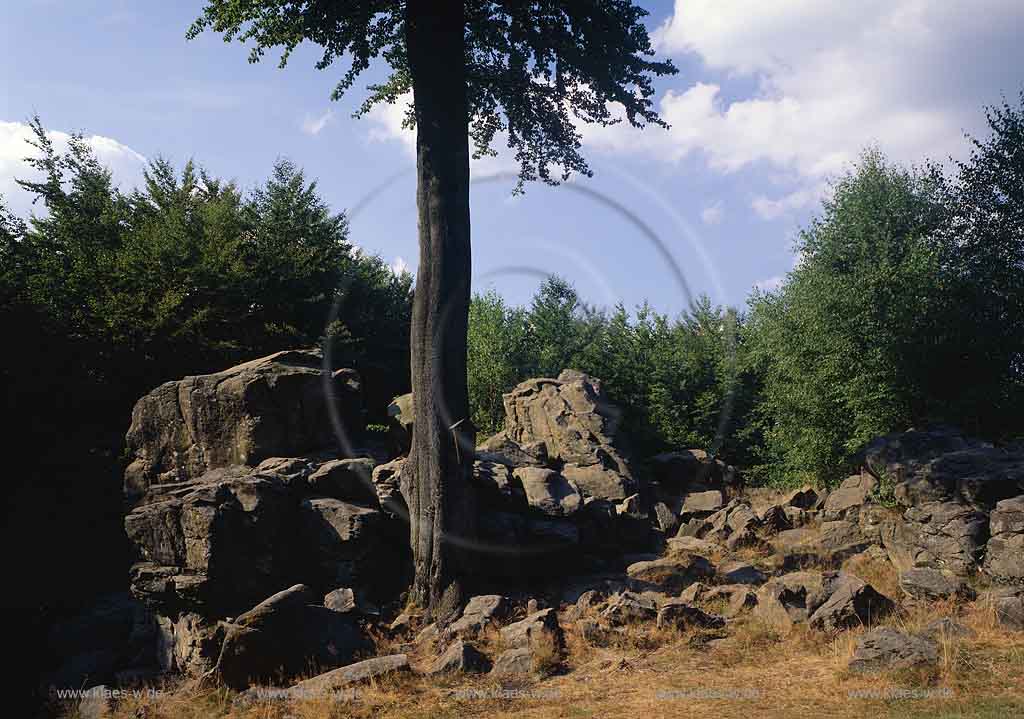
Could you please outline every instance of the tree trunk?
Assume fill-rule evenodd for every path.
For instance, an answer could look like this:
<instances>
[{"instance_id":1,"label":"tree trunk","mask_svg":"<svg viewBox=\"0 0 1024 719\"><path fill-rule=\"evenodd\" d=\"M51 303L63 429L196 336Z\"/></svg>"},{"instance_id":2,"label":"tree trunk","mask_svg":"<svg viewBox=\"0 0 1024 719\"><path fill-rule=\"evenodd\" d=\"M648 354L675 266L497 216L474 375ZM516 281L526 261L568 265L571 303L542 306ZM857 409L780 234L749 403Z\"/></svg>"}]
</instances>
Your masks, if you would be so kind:
<instances>
[{"instance_id":1,"label":"tree trunk","mask_svg":"<svg viewBox=\"0 0 1024 719\"><path fill-rule=\"evenodd\" d=\"M415 571L411 598L435 620L446 621L462 602L461 576L467 563L465 547L474 535L475 517L469 483L475 437L468 415L466 352L471 266L469 192L468 106L467 102L463 3L459 0L408 0L406 8L406 41L414 95L417 137L417 198L419 254L411 329L411 375L414 409L413 441L407 467L409 487L410 532Z\"/></svg>"}]
</instances>

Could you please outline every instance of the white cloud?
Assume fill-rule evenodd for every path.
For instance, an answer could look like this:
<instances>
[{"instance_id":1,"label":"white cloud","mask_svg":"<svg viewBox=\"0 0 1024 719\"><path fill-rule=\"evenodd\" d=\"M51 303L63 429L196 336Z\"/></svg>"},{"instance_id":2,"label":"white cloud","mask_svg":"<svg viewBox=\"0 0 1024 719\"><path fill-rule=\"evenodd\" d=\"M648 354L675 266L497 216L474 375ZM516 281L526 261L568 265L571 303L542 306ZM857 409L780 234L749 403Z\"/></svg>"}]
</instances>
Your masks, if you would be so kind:
<instances>
[{"instance_id":1,"label":"white cloud","mask_svg":"<svg viewBox=\"0 0 1024 719\"><path fill-rule=\"evenodd\" d=\"M771 292L780 288L785 283L785 276L777 275L754 283L755 288L765 292Z\"/></svg>"},{"instance_id":2,"label":"white cloud","mask_svg":"<svg viewBox=\"0 0 1024 719\"><path fill-rule=\"evenodd\" d=\"M755 196L751 202L751 207L762 218L768 220L776 219L792 211L809 206L819 201L826 195L827 185L820 184L816 186L808 186L774 199L761 195Z\"/></svg>"},{"instance_id":3,"label":"white cloud","mask_svg":"<svg viewBox=\"0 0 1024 719\"><path fill-rule=\"evenodd\" d=\"M658 107L672 129L637 133L624 124L585 133L587 142L615 151L644 151L672 162L699 152L711 168L726 174L760 164L792 174L797 181L782 198L758 197L753 206L763 216L775 217L813 202L825 178L844 170L866 145L876 144L894 160L909 163L964 155L963 131L983 130L982 105L998 102L1000 92L1015 93L1021 81L1010 68L1024 60L1016 30L1024 25L1024 4L1016 0L979 0L969 3L938 3L925 0L864 0L857 2L802 0L769 3L762 0L676 0L674 13L654 35L659 50L666 55L694 54L706 68L705 80L684 88L667 90ZM736 89L753 88L736 96Z\"/></svg>"},{"instance_id":4,"label":"white cloud","mask_svg":"<svg viewBox=\"0 0 1024 719\"><path fill-rule=\"evenodd\" d=\"M317 135L334 119L334 110L329 108L321 115L317 117L313 117L309 115L306 116L302 124L302 131L306 134L313 136Z\"/></svg>"},{"instance_id":5,"label":"white cloud","mask_svg":"<svg viewBox=\"0 0 1024 719\"><path fill-rule=\"evenodd\" d=\"M391 271L397 276L410 271L410 267L404 258L398 255L390 266Z\"/></svg>"},{"instance_id":6,"label":"white cloud","mask_svg":"<svg viewBox=\"0 0 1024 719\"><path fill-rule=\"evenodd\" d=\"M40 206L31 204L32 196L15 183L15 179L36 179L40 176L24 161L27 156L36 157L40 152L26 142L35 138L31 129L25 122L0 122L0 193L7 201L10 208L17 214L25 217L30 211L43 212ZM94 151L99 161L111 170L115 183L124 190L139 183L143 169L147 161L143 155L114 139L98 135L86 136L86 141ZM48 135L58 152L65 152L70 138L69 133L58 131L48 131Z\"/></svg>"},{"instance_id":7,"label":"white cloud","mask_svg":"<svg viewBox=\"0 0 1024 719\"><path fill-rule=\"evenodd\" d=\"M725 215L721 201L714 204L703 209L701 213L701 218L704 224L709 225L715 225L720 223Z\"/></svg>"}]
</instances>

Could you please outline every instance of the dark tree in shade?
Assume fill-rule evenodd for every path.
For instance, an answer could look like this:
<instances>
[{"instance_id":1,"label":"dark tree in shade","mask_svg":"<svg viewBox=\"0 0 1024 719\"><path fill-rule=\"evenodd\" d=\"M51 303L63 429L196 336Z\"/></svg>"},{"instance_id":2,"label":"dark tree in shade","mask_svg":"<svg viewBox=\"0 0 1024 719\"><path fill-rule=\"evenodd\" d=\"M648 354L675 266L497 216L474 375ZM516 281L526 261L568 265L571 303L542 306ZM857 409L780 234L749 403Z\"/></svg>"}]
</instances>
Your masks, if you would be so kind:
<instances>
[{"instance_id":1,"label":"dark tree in shade","mask_svg":"<svg viewBox=\"0 0 1024 719\"><path fill-rule=\"evenodd\" d=\"M469 197L469 158L493 153L492 144L501 132L520 165L520 183L537 179L553 184L575 173L589 176L577 123L613 124L616 104L631 125L664 124L652 108L652 77L676 72L671 62L656 62L643 18L647 12L627 0L464 0L408 0L399 3L380 0L210 0L188 34L193 37L207 28L251 46L250 62L259 61L267 50L279 48L282 67L299 43L312 43L323 49L316 68L329 69L337 60L349 63L332 96L338 99L374 61L384 61L392 71L385 82L371 87L358 115L380 102L395 102L411 89L414 99L405 120L417 130L417 198L420 257L417 272L411 338L411 378L414 395L414 441L407 468L411 480L409 502L415 573L412 599L441 619L461 602L460 573L471 559L466 547L473 534L473 513L469 480L475 431L468 419L466 340L471 268Z\"/></svg>"}]
</instances>

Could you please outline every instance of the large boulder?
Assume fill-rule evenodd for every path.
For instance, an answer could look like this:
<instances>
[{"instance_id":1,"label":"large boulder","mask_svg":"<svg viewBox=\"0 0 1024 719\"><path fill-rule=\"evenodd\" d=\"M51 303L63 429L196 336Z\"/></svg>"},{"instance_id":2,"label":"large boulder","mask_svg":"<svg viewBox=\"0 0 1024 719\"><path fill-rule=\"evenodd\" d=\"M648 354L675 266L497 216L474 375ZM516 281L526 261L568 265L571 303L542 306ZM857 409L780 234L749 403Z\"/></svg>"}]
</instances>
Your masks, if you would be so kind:
<instances>
[{"instance_id":1,"label":"large boulder","mask_svg":"<svg viewBox=\"0 0 1024 719\"><path fill-rule=\"evenodd\" d=\"M911 431L879 437L864 450L864 468L880 480L893 484L896 500L907 507L933 502L956 502L987 512L999 501L1024 493L1024 453L994 448L978 440L965 437L951 430L941 428L927 431Z\"/></svg>"},{"instance_id":2,"label":"large boulder","mask_svg":"<svg viewBox=\"0 0 1024 719\"><path fill-rule=\"evenodd\" d=\"M895 607L894 603L858 577L843 572L826 574L826 585L825 589L829 596L808 618L808 625L817 630L832 632L863 625L869 625L892 612Z\"/></svg>"},{"instance_id":3,"label":"large boulder","mask_svg":"<svg viewBox=\"0 0 1024 719\"><path fill-rule=\"evenodd\" d=\"M299 524L302 553L309 567L306 575L311 582L322 589L341 586L364 587L374 600L387 596L401 580L402 571L401 560L406 544L397 523L391 521L384 512L374 507L347 502L331 498L309 498L300 503Z\"/></svg>"},{"instance_id":4,"label":"large boulder","mask_svg":"<svg viewBox=\"0 0 1024 719\"><path fill-rule=\"evenodd\" d=\"M854 654L848 665L849 670L857 672L865 672L883 670L904 669L935 664L938 660L938 645L931 639L903 633L890 627L879 627L866 633L858 640Z\"/></svg>"},{"instance_id":5,"label":"large boulder","mask_svg":"<svg viewBox=\"0 0 1024 719\"><path fill-rule=\"evenodd\" d=\"M307 586L299 584L273 595L225 625L225 636L217 661L211 673L232 689L243 689L253 684L305 673L312 667L331 667L350 663L357 653L369 649L369 642L351 614L337 612L320 605L321 596Z\"/></svg>"},{"instance_id":6,"label":"large boulder","mask_svg":"<svg viewBox=\"0 0 1024 719\"><path fill-rule=\"evenodd\" d=\"M510 443L520 448L544 446L547 461L563 467L562 474L576 485L584 497L621 500L635 493L637 489L619 433L620 411L605 398L599 381L577 371L564 370L557 379L542 378L526 380L503 397L506 414L506 425L501 438L501 445ZM490 439L485 445L494 444Z\"/></svg>"},{"instance_id":7,"label":"large boulder","mask_svg":"<svg viewBox=\"0 0 1024 719\"><path fill-rule=\"evenodd\" d=\"M281 478L237 467L210 471L193 483L147 495L148 502L134 508L125 518L125 530L140 560L132 569L132 593L166 614L191 609L221 615L237 612L282 587L294 568L295 548L292 535L295 525L295 502Z\"/></svg>"},{"instance_id":8,"label":"large boulder","mask_svg":"<svg viewBox=\"0 0 1024 719\"><path fill-rule=\"evenodd\" d=\"M990 516L990 538L986 546L985 569L988 574L1003 581L1024 582L1024 495L1013 498L1000 501Z\"/></svg>"},{"instance_id":9,"label":"large boulder","mask_svg":"<svg viewBox=\"0 0 1024 719\"><path fill-rule=\"evenodd\" d=\"M965 576L974 570L985 545L988 529L986 516L970 506L956 502L927 502L906 510L901 518L886 524L881 531L882 540L889 557L898 570L904 571L913 567L929 567L946 570L960 576Z\"/></svg>"},{"instance_id":10,"label":"large boulder","mask_svg":"<svg viewBox=\"0 0 1024 719\"><path fill-rule=\"evenodd\" d=\"M209 375L191 376L159 386L136 403L126 441L132 459L124 474L125 493L132 498L140 496L150 485L181 482L198 477L210 469L235 465L255 466L266 458L294 456L335 443L330 412L332 405L348 432L360 432L363 421L359 376L352 370L338 370L325 375L318 350L296 350L280 352Z\"/></svg>"},{"instance_id":11,"label":"large boulder","mask_svg":"<svg viewBox=\"0 0 1024 719\"><path fill-rule=\"evenodd\" d=\"M577 512L582 506L582 498L576 485L572 482L553 470L534 467L520 467L513 472L514 477L521 483L529 506L547 515L555 517L569 516Z\"/></svg>"}]
</instances>

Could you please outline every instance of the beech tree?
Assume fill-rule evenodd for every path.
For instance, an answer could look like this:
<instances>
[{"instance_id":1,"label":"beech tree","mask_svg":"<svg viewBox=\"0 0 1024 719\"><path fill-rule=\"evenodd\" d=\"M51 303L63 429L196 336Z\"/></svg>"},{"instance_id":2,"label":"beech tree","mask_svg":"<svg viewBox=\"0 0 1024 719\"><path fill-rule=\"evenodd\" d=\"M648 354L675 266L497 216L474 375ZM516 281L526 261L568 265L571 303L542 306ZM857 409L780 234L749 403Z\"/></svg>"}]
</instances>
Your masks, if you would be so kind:
<instances>
[{"instance_id":1,"label":"beech tree","mask_svg":"<svg viewBox=\"0 0 1024 719\"><path fill-rule=\"evenodd\" d=\"M405 121L416 128L419 255L410 343L415 426L412 450L406 466L415 576L410 597L440 620L461 604L461 574L472 561L473 511L469 480L476 433L469 419L466 364L471 265L469 196L470 158L494 153L494 139L503 135L520 166L519 185L537 179L554 184L574 174L591 174L582 154L578 123L613 124L615 106L632 126L665 125L652 107L653 77L677 72L670 61L656 61L642 18L648 13L628 0L409 0L208 0L202 14L188 32L190 38L207 29L250 46L249 62L259 61L268 50L279 49L283 67L296 47L307 41L323 49L316 69L327 70L337 61L349 63L331 97L338 99L373 62L385 62L391 69L385 82L371 86L357 116L379 102L396 102L410 89L414 97Z\"/></svg>"}]
</instances>

